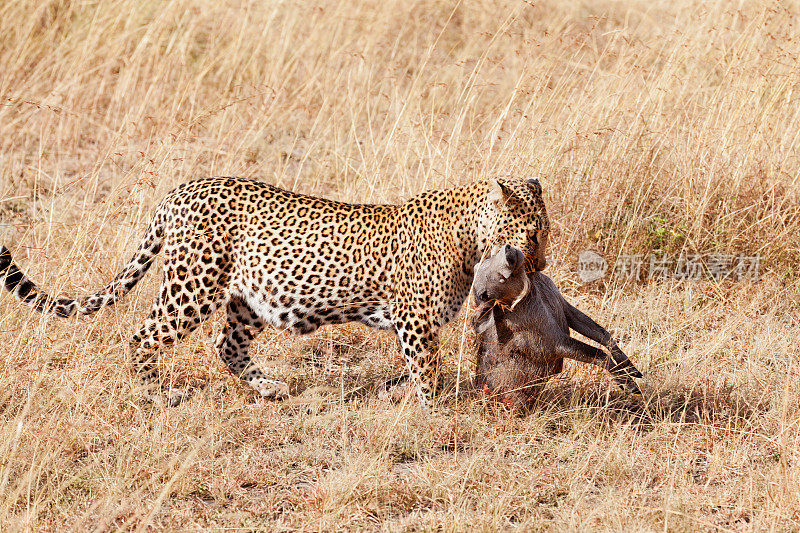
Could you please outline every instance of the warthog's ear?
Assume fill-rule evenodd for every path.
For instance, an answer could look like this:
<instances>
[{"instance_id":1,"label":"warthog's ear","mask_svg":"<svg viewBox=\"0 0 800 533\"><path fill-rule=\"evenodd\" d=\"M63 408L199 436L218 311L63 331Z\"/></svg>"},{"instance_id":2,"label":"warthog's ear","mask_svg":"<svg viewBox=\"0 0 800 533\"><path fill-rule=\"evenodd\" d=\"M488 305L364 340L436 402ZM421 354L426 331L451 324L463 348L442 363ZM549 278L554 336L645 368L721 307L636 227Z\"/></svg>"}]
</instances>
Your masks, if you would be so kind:
<instances>
[{"instance_id":1,"label":"warthog's ear","mask_svg":"<svg viewBox=\"0 0 800 533\"><path fill-rule=\"evenodd\" d=\"M498 256L504 263L497 273L502 277L504 282L521 275L522 286L519 293L515 296L510 306L512 312L519 302L527 296L531 288L530 282L524 268L525 257L521 250L513 246L505 244L499 253L503 255Z\"/></svg>"},{"instance_id":2,"label":"warthog's ear","mask_svg":"<svg viewBox=\"0 0 800 533\"><path fill-rule=\"evenodd\" d=\"M509 245L504 245L505 260L509 268L512 272L516 270L519 265L524 261L524 255L521 250L513 246Z\"/></svg>"}]
</instances>

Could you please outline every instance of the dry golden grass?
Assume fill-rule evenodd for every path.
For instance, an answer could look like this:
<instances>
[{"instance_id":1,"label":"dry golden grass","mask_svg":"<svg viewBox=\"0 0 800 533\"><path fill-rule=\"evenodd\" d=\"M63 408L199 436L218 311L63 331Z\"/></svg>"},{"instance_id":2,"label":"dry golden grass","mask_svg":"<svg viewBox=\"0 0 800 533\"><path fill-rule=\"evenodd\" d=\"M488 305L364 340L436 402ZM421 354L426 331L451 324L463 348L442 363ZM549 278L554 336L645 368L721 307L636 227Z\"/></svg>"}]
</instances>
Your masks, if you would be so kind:
<instances>
[{"instance_id":1,"label":"dry golden grass","mask_svg":"<svg viewBox=\"0 0 800 533\"><path fill-rule=\"evenodd\" d=\"M541 175L554 227L549 272L573 302L615 332L646 378L643 403L625 396L601 372L572 364L548 389L534 412L522 418L491 410L469 389L470 353L461 349L463 321L443 333L449 413L428 417L412 402L394 405L378 400L374 384L400 370L392 338L357 326L327 328L304 340L269 331L253 349L263 363L292 382L297 397L283 404L261 401L224 371L211 348L218 317L164 356L165 376L190 392L187 401L172 409L137 400L127 363L126 342L151 301L158 275L151 275L120 304L86 320L47 321L4 294L0 299L0 520L5 529L189 529L340 530L344 529L791 530L800 529L800 333L799 62L797 3L595 1L365 2L23 1L0 3L0 241L10 245L26 271L52 293L84 294L110 280L132 251L154 203L169 189L192 178L218 174L251 176L302 192L359 202L393 202L430 188L449 187L493 174ZM761 254L763 277L755 283L714 282L580 285L574 257L587 246L613 260L619 254L701 252Z\"/></svg>"}]
</instances>

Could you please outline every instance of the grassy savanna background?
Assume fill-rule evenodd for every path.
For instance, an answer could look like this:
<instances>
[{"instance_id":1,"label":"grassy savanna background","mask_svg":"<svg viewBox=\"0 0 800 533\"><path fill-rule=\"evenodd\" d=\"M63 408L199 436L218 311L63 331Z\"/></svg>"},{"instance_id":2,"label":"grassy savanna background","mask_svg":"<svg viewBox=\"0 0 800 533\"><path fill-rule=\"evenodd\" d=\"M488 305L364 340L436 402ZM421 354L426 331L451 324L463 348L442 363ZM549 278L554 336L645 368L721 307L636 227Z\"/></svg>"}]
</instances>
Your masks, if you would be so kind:
<instances>
[{"instance_id":1,"label":"grassy savanna background","mask_svg":"<svg viewBox=\"0 0 800 533\"><path fill-rule=\"evenodd\" d=\"M439 415L427 416L413 400L396 404L378 399L376 383L401 371L393 337L354 325L324 329L303 339L268 330L252 350L274 375L288 379L296 396L283 404L263 401L224 370L212 347L220 315L162 357L165 378L188 392L188 399L174 409L141 401L128 365L127 341L150 305L159 277L156 268L121 304L87 319L52 321L34 313L7 295L0 296L0 516L4 529L408 529L800 530L800 317L800 217L798 141L800 134L800 4L793 2L589 1L363 2L67 1L22 0L0 4L0 236L32 278L52 293L84 295L109 281L131 254L155 204L172 186L210 174L253 177L304 193L357 202L398 202L424 190L455 186L493 175L541 176L553 226L548 272L570 300L612 331L645 377L643 402L622 394L600 370L570 363L529 416L516 417L487 406L469 386L472 356L463 315L442 334L448 392ZM613 262L621 254L740 253L761 256L761 280L630 283L608 278L582 285L574 269L578 252L589 247Z\"/></svg>"}]
</instances>

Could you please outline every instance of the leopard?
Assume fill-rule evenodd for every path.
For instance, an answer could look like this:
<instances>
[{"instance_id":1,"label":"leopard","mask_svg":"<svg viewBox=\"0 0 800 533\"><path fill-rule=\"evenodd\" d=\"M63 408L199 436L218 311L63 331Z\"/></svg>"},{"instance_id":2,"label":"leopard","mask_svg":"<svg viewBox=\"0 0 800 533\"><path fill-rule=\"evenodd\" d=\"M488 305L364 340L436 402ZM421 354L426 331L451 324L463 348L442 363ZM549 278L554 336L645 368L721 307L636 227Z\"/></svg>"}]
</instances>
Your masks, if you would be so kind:
<instances>
[{"instance_id":1,"label":"leopard","mask_svg":"<svg viewBox=\"0 0 800 533\"><path fill-rule=\"evenodd\" d=\"M160 253L163 261L162 278L154 304L128 343L131 363L143 386L180 399L181 391L162 387L157 366L159 354L197 328L221 307L226 319L214 348L229 371L267 399L283 399L289 396L289 385L266 374L249 356L250 344L268 325L293 334L310 334L322 325L359 322L376 329L393 331L405 364L405 374L421 405L430 410L437 390L441 357L438 340L439 330L456 316L470 292L476 265L489 250L508 242L523 251L529 271L545 269L550 224L539 179L503 177L478 180L456 187L426 191L395 204L349 203L293 192L250 177L208 177L185 182L167 193L157 205L133 256L108 285L84 297L52 297L22 272L6 246L0 247L0 280L8 291L37 311L56 317L87 316L116 303L138 283Z\"/></svg>"}]
</instances>

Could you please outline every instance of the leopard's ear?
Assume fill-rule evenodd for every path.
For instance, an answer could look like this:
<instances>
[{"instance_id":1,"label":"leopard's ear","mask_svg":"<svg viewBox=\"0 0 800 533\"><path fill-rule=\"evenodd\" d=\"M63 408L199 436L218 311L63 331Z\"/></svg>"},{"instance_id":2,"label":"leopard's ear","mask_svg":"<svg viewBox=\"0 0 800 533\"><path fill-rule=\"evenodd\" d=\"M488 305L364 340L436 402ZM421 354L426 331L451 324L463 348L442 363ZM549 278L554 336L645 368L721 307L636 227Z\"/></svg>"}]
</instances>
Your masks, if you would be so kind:
<instances>
[{"instance_id":1,"label":"leopard's ear","mask_svg":"<svg viewBox=\"0 0 800 533\"><path fill-rule=\"evenodd\" d=\"M527 180L526 180L528 185L532 188L537 195L541 195L542 193L542 187L540 183L538 178L531 178Z\"/></svg>"},{"instance_id":2,"label":"leopard's ear","mask_svg":"<svg viewBox=\"0 0 800 533\"><path fill-rule=\"evenodd\" d=\"M492 180L490 183L488 197L489 201L499 205L506 203L513 195L512 190L500 180Z\"/></svg>"}]
</instances>

